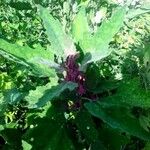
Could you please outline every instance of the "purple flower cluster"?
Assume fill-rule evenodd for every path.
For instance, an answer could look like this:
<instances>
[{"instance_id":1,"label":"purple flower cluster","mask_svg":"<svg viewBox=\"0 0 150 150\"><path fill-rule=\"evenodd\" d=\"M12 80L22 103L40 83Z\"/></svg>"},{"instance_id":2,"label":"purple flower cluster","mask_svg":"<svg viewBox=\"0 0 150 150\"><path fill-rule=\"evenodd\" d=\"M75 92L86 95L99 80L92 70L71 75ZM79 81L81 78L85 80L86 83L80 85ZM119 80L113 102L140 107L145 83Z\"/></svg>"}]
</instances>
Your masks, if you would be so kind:
<instances>
[{"instance_id":1,"label":"purple flower cluster","mask_svg":"<svg viewBox=\"0 0 150 150\"><path fill-rule=\"evenodd\" d=\"M70 81L74 82L78 84L78 88L77 91L79 95L81 95L85 94L86 91L84 86L85 78L82 72L80 71L79 70L79 66L76 62L76 57L77 59L76 55L69 55L67 58L65 65L66 71L66 75L65 79L66 81Z\"/></svg>"}]
</instances>

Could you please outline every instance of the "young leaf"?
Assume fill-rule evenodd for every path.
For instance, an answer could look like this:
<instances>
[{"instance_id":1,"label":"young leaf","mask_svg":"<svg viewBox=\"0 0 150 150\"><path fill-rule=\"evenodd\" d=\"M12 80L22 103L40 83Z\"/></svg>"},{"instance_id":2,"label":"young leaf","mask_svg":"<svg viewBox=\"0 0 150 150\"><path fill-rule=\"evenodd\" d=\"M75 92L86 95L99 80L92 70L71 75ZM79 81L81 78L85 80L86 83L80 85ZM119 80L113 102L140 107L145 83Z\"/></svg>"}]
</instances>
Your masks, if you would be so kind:
<instances>
[{"instance_id":1,"label":"young leaf","mask_svg":"<svg viewBox=\"0 0 150 150\"><path fill-rule=\"evenodd\" d=\"M27 46L20 46L16 44L12 44L2 39L0 39L0 55L1 55L7 58L15 61L17 58L18 63L24 64L25 65L31 68L33 73L38 76L54 76L55 74L55 70L51 68L55 68L55 65L53 56L54 55L49 52L45 50L41 47L36 49L33 49ZM44 59L49 60L52 64L54 67L50 68L44 64L40 63L41 59L42 60ZM15 59L10 59L13 58Z\"/></svg>"},{"instance_id":2,"label":"young leaf","mask_svg":"<svg viewBox=\"0 0 150 150\"><path fill-rule=\"evenodd\" d=\"M102 59L103 58L107 57L111 52L111 49L109 49L109 44L114 36L119 30L122 27L124 18L126 12L125 8L118 8L112 15L112 16L108 21L104 21L101 26L97 29L97 31L94 35L90 35L86 36L85 34L85 38L80 42L81 49L82 48L84 53L87 54L88 54L85 59L84 61L83 59L83 64L97 61Z\"/></svg>"},{"instance_id":3,"label":"young leaf","mask_svg":"<svg viewBox=\"0 0 150 150\"><path fill-rule=\"evenodd\" d=\"M75 39L75 40L77 43L81 41L82 39L83 41L84 35L89 33L89 28L86 15L85 6L83 6L75 17L72 25L72 33Z\"/></svg>"},{"instance_id":4,"label":"young leaf","mask_svg":"<svg viewBox=\"0 0 150 150\"><path fill-rule=\"evenodd\" d=\"M87 109L92 115L101 119L106 123L113 128L118 129L123 132L125 132L129 134L140 138L144 140L150 140L150 133L146 132L140 125L139 120L134 117L129 113L128 109L120 107L105 108L102 107L100 103L86 103L85 106Z\"/></svg>"},{"instance_id":5,"label":"young leaf","mask_svg":"<svg viewBox=\"0 0 150 150\"><path fill-rule=\"evenodd\" d=\"M46 30L46 33L48 37L48 39L51 44L51 48L54 54L56 54L56 55L61 57L65 54L67 56L73 54L75 54L76 50L74 45L73 42L69 36L67 36L63 30L61 23L51 15L49 13L47 9L42 7L43 6L38 5L39 15L43 21L43 24Z\"/></svg>"}]
</instances>

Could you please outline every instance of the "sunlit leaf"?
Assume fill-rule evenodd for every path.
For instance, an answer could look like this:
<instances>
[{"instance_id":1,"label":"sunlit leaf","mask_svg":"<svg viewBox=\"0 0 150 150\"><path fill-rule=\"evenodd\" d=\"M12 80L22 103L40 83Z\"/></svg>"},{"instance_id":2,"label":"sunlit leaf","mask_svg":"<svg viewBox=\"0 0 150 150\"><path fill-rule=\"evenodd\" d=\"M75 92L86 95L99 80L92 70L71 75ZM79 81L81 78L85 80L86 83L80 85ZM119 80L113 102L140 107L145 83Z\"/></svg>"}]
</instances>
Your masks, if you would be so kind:
<instances>
[{"instance_id":1,"label":"sunlit leaf","mask_svg":"<svg viewBox=\"0 0 150 150\"><path fill-rule=\"evenodd\" d=\"M50 88L49 86L45 87L47 86L43 87L38 87L35 91L31 91L31 94L30 92L29 97L26 97L27 101L29 101L29 104L30 108L38 108L43 106L48 102L59 96L63 91L69 89L70 91L74 90L77 86L77 84L76 83L68 82L66 83L62 83L58 85L54 86L53 86ZM34 93L34 97L33 95Z\"/></svg>"},{"instance_id":2,"label":"sunlit leaf","mask_svg":"<svg viewBox=\"0 0 150 150\"><path fill-rule=\"evenodd\" d=\"M85 54L85 59L83 60L83 64L84 66L87 62L88 63L95 61L94 62L102 59L106 57L111 53L112 49L109 49L109 44L114 36L120 29L123 25L124 17L126 12L125 8L119 8L114 12L109 20L105 20L99 28L98 26L97 32L93 35L89 35L85 34L84 39L79 42L81 47L86 55Z\"/></svg>"},{"instance_id":3,"label":"sunlit leaf","mask_svg":"<svg viewBox=\"0 0 150 150\"><path fill-rule=\"evenodd\" d=\"M10 43L2 39L0 39L0 54L8 59L12 60L27 66L28 67L32 69L32 71L35 75L42 76L54 76L55 74L55 69L54 71L55 65L53 55L48 51L47 51L41 47L36 49L33 49L27 46L18 46L20 45ZM51 65L52 67L50 68L46 65L41 63L40 61L44 59L48 60L50 61L52 65Z\"/></svg>"},{"instance_id":4,"label":"sunlit leaf","mask_svg":"<svg viewBox=\"0 0 150 150\"><path fill-rule=\"evenodd\" d=\"M48 37L48 39L51 44L51 48L52 52L58 56L63 57L61 56L66 56L77 53L76 52L76 50L72 40L71 39L63 30L61 23L51 15L50 14L47 9L39 5L38 8L39 12L39 16L40 16L43 22L43 24L46 30L46 33Z\"/></svg>"}]
</instances>

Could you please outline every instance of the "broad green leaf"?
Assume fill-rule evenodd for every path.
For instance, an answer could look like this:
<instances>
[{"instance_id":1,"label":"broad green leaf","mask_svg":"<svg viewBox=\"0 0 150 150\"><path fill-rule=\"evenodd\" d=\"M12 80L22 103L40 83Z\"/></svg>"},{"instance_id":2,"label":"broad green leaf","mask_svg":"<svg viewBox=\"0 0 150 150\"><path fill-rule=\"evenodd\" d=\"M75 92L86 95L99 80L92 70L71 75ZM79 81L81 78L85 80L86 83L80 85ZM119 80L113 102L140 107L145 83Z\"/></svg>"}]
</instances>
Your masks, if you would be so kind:
<instances>
[{"instance_id":1,"label":"broad green leaf","mask_svg":"<svg viewBox=\"0 0 150 150\"><path fill-rule=\"evenodd\" d=\"M92 89L91 91L96 94L99 94L104 92L108 92L115 89L119 86L119 83L117 81L113 80L110 80L103 79L99 80L99 81L98 85L94 88L96 89Z\"/></svg>"},{"instance_id":2,"label":"broad green leaf","mask_svg":"<svg viewBox=\"0 0 150 150\"><path fill-rule=\"evenodd\" d=\"M75 40L77 43L84 39L85 34L88 34L89 32L89 28L86 15L85 6L83 6L75 17L73 22L72 25L72 33L75 39Z\"/></svg>"},{"instance_id":3,"label":"broad green leaf","mask_svg":"<svg viewBox=\"0 0 150 150\"><path fill-rule=\"evenodd\" d=\"M12 44L2 39L0 39L0 54L8 59L13 59L11 60L16 61L16 59L18 63L21 63L31 68L33 73L39 76L54 76L55 74L54 68L58 67L59 66L55 63L54 62L53 54L52 54L48 51L45 50L41 47L36 48L38 49L33 49L27 46L20 46L16 44ZM48 60L51 64L51 68L45 64L43 64L43 60Z\"/></svg>"},{"instance_id":4,"label":"broad green leaf","mask_svg":"<svg viewBox=\"0 0 150 150\"><path fill-rule=\"evenodd\" d=\"M48 150L46 149L55 150L74 150L74 147L72 143L67 134L65 126L65 119L62 111L60 105L55 106L53 105L52 105L47 112L46 116L42 118L38 117L34 118L31 118L31 121L29 125L32 127L30 128L29 128L23 138L23 140L32 145L32 149L34 150L39 149Z\"/></svg>"},{"instance_id":5,"label":"broad green leaf","mask_svg":"<svg viewBox=\"0 0 150 150\"><path fill-rule=\"evenodd\" d=\"M28 143L32 145L32 149L34 150L38 149L49 150L47 149L54 150L74 150L74 148L70 140L67 135L63 126L62 124L62 126L53 120L51 122L51 120L47 118L44 118L40 119L36 119L35 121L37 125L34 127L29 129L26 134L24 140L28 142Z\"/></svg>"},{"instance_id":6,"label":"broad green leaf","mask_svg":"<svg viewBox=\"0 0 150 150\"><path fill-rule=\"evenodd\" d=\"M103 125L103 127L99 129L99 132L100 140L103 141L104 144L107 149L112 150L120 150L128 144L130 140L129 140L130 138L125 135L124 135L120 132L117 130L113 129L110 127L105 125L104 127Z\"/></svg>"},{"instance_id":7,"label":"broad green leaf","mask_svg":"<svg viewBox=\"0 0 150 150\"><path fill-rule=\"evenodd\" d=\"M97 51L106 51L108 48L109 44L114 36L120 29L123 25L124 17L126 12L125 8L120 8L116 10L112 15L110 19L103 22L101 26L97 29L97 31L94 36L94 43L96 48L94 49Z\"/></svg>"},{"instance_id":8,"label":"broad green leaf","mask_svg":"<svg viewBox=\"0 0 150 150\"><path fill-rule=\"evenodd\" d=\"M35 91L35 96L37 96L37 98L35 97L31 97L31 93L27 99L28 101L33 100L33 102L29 102L30 106L30 108L37 108L42 107L48 102L59 96L63 91L68 89L68 90L72 91L73 90L77 87L77 84L76 83L68 82L66 83L62 83L58 85L54 86L52 86L49 90L48 88L50 87L44 87L46 88L42 87L37 89L37 91ZM41 90L40 92L38 91Z\"/></svg>"},{"instance_id":9,"label":"broad green leaf","mask_svg":"<svg viewBox=\"0 0 150 150\"><path fill-rule=\"evenodd\" d=\"M102 107L100 102L98 103L86 103L85 106L87 109L92 115L101 119L110 126L115 129L119 129L121 132L125 132L131 135L135 136L144 140L150 140L150 133L147 132L141 127L138 119L134 117L130 114L128 109L121 107L103 108L103 105Z\"/></svg>"},{"instance_id":10,"label":"broad green leaf","mask_svg":"<svg viewBox=\"0 0 150 150\"><path fill-rule=\"evenodd\" d=\"M150 9L143 9L137 8L139 9L133 9L129 10L129 11L126 17L129 19L131 19L139 16L140 15L150 12Z\"/></svg>"},{"instance_id":11,"label":"broad green leaf","mask_svg":"<svg viewBox=\"0 0 150 150\"><path fill-rule=\"evenodd\" d=\"M54 81L52 82L51 82L43 86L39 86L35 88L37 89L29 91L28 97L27 95L25 98L28 103L28 108L32 108L30 109L34 108L34 106L39 100L42 96L44 96L46 90L49 90L52 86L56 86L58 83ZM58 81L56 78L54 79L57 81Z\"/></svg>"},{"instance_id":12,"label":"broad green leaf","mask_svg":"<svg viewBox=\"0 0 150 150\"><path fill-rule=\"evenodd\" d=\"M76 50L72 40L71 39L63 30L61 23L51 15L50 15L48 10L45 8L39 5L38 7L39 13L39 15L43 21L43 24L46 30L46 33L48 37L48 39L51 44L51 48L54 54L56 54L56 55L61 57L65 55L66 56L73 54L75 54Z\"/></svg>"},{"instance_id":13,"label":"broad green leaf","mask_svg":"<svg viewBox=\"0 0 150 150\"><path fill-rule=\"evenodd\" d=\"M142 9L149 10L150 10L150 5L149 1L147 1L143 3L140 8Z\"/></svg>"},{"instance_id":14,"label":"broad green leaf","mask_svg":"<svg viewBox=\"0 0 150 150\"><path fill-rule=\"evenodd\" d=\"M6 143L5 144L3 148L4 149L16 149L17 150L22 149L21 136L21 131L17 130L19 129L11 128L6 128L0 132L0 137L1 135L4 139Z\"/></svg>"},{"instance_id":15,"label":"broad green leaf","mask_svg":"<svg viewBox=\"0 0 150 150\"><path fill-rule=\"evenodd\" d=\"M93 121L91 116L87 111L83 110L84 111L80 111L76 117L75 120L75 122L79 130L82 132L86 139L89 143L90 144L97 141L95 140L98 140L98 131L96 129L96 125L95 127L94 121ZM83 122L84 119L84 124Z\"/></svg>"},{"instance_id":16,"label":"broad green leaf","mask_svg":"<svg viewBox=\"0 0 150 150\"><path fill-rule=\"evenodd\" d=\"M97 90L96 86L97 88L97 85L100 80L99 76L100 78L100 70L99 72L100 69L97 65L93 64L91 65L89 65L86 71L86 86L88 90L91 90L96 88ZM92 75L92 79L91 77Z\"/></svg>"},{"instance_id":17,"label":"broad green leaf","mask_svg":"<svg viewBox=\"0 0 150 150\"><path fill-rule=\"evenodd\" d=\"M134 78L136 79L132 79L128 81L123 82L119 87L117 93L114 95L109 97L103 98L103 101L105 101L105 103L116 103L116 102L121 104L124 105L126 104L131 106L134 107L150 108L150 92L148 91L147 91L141 87L140 83L138 78Z\"/></svg>"},{"instance_id":18,"label":"broad green leaf","mask_svg":"<svg viewBox=\"0 0 150 150\"><path fill-rule=\"evenodd\" d=\"M124 17L126 12L125 8L118 8L112 15L110 19L109 20L105 20L102 24L97 30L97 31L94 35L90 35L86 36L85 34L85 38L81 41L80 40L80 45L83 50L83 52L87 55L83 61L83 65L87 63L94 62L106 57L110 54L112 50L110 49L109 48L109 44L114 36L119 30L123 25Z\"/></svg>"},{"instance_id":19,"label":"broad green leaf","mask_svg":"<svg viewBox=\"0 0 150 150\"><path fill-rule=\"evenodd\" d=\"M140 8L129 9L128 14L125 16L130 19L140 16L138 15L144 15L142 14L149 13L150 11L150 4L147 0L147 2L144 2L140 7Z\"/></svg>"}]
</instances>

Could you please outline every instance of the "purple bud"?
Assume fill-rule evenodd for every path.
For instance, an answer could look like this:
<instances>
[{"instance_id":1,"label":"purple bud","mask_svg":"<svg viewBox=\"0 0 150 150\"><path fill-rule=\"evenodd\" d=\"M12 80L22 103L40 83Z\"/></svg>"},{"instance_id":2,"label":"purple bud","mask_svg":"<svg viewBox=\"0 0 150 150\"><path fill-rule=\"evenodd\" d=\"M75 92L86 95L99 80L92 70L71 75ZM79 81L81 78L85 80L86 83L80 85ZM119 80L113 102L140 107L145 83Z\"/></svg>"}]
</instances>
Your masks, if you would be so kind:
<instances>
[{"instance_id":1,"label":"purple bud","mask_svg":"<svg viewBox=\"0 0 150 150\"><path fill-rule=\"evenodd\" d=\"M86 90L85 91L84 84L85 78L83 74L79 71L79 66L76 62L76 56L72 55L70 55L69 57L68 55L65 65L67 74L66 75L65 80L67 81L71 81L77 83L78 83L78 87L77 91L79 95L81 95L85 94Z\"/></svg>"}]
</instances>

